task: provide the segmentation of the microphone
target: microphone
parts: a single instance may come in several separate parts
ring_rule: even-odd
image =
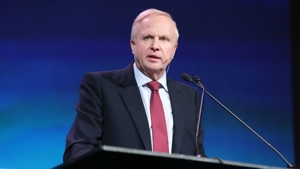
[[[191,77],[191,76],[186,73],[183,73],[182,76],[183,79],[188,82],[193,82],[192,78]]]
[[[201,84],[201,81],[199,76],[195,75],[193,79],[194,81]]]
[[[243,121],[236,115],[225,106],[218,100],[206,90],[201,82],[199,76],[194,76],[193,80],[191,77],[191,76],[186,73],[183,73],[182,76],[183,79],[188,82],[191,82],[195,84],[202,89],[203,89],[203,94],[204,92],[207,94],[223,108],[235,118],[246,127],[259,138],[266,144],[282,158],[285,163],[286,163],[288,168],[295,168],[297,167],[292,165],[294,164],[289,163],[283,155],[268,142],[261,136],[256,132],[248,125]],[[202,98],[201,102],[203,100]]]
[[[199,115],[198,116],[197,127],[195,139],[196,149],[196,155],[197,157],[201,157],[201,156],[198,144],[198,138],[200,125],[201,121],[202,113],[204,98],[204,94],[205,94],[204,90],[202,90],[202,93],[200,105]],[[182,76],[183,79],[189,82],[193,82],[192,77],[185,73],[183,73]],[[200,79],[198,76],[199,80],[200,82]]]

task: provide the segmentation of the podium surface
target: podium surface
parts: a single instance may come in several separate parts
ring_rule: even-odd
[[[279,167],[245,163],[224,160],[201,157],[201,158],[193,156],[186,155],[174,154],[158,153],[149,151],[124,148],[108,146],[102,146],[102,148],[96,149],[82,156],[75,159],[70,160],[53,168],[58,169],[79,169],[86,168],[84,169],[94,168],[92,169],[101,168],[155,168],[153,169],[166,168],[199,169],[202,168],[205,169],[219,169],[217,168],[227,169],[285,169]]]

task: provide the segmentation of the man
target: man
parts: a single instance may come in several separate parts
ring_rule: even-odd
[[[130,44],[134,58],[134,62],[124,69],[112,71],[87,73],[83,78],[79,89],[80,99],[76,107],[77,115],[75,121],[67,137],[66,149],[64,155],[64,161],[80,156],[102,145],[107,145],[160,152],[193,155],[200,154],[204,157],[203,136],[202,126],[199,131],[198,146],[195,142],[197,121],[200,105],[197,89],[171,79],[166,76],[166,70],[173,58],[178,45],[177,41],[179,36],[176,24],[168,13],[154,9],[149,9],[139,14],[133,23]],[[158,89],[152,89],[152,83],[158,84]]]

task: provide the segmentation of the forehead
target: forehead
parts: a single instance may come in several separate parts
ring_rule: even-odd
[[[175,35],[175,25],[174,21],[166,16],[162,15],[156,15],[154,16],[150,16],[143,19],[140,23],[138,27],[138,32],[142,34],[149,33],[154,33],[168,35]]]

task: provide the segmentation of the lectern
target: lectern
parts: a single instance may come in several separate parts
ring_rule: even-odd
[[[245,163],[229,161],[225,160],[208,158],[200,158],[193,156],[184,155],[176,154],[172,154],[158,153],[149,151],[139,150],[124,148],[108,146],[102,146],[102,147],[75,159],[66,162],[53,168],[58,169],[95,169],[99,168],[103,169],[120,168],[142,168],[165,169],[169,168],[190,169],[267,169],[282,169],[284,168],[269,166],[261,165]]]

